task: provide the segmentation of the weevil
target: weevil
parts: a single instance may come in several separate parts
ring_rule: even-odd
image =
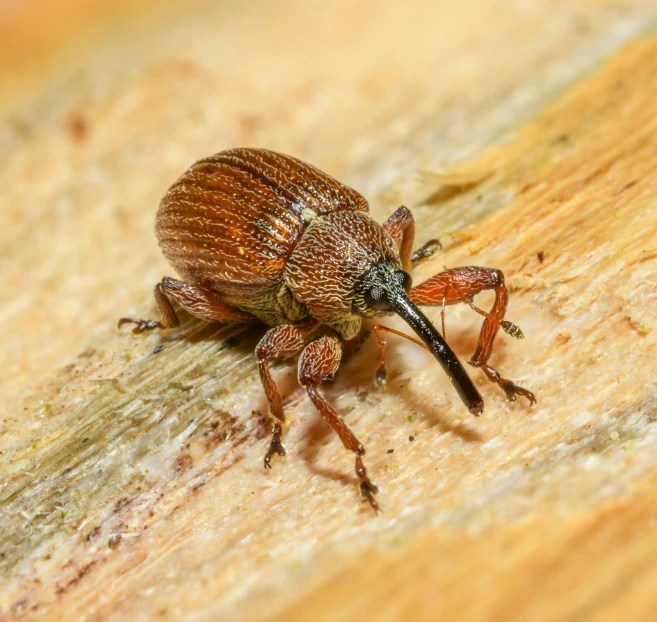
[[[386,376],[385,332],[397,333],[425,348],[438,360],[469,412],[478,417],[485,403],[464,367],[445,341],[444,307],[463,302],[484,317],[476,349],[469,363],[498,385],[512,402],[519,394],[535,404],[534,394],[503,377],[488,364],[499,327],[516,339],[524,336],[517,326],[504,319],[509,296],[501,270],[472,266],[447,269],[413,287],[409,272],[413,265],[432,254],[440,245],[433,239],[413,253],[415,227],[412,212],[402,205],[381,226],[369,214],[368,203],[362,195],[314,167],[295,158],[267,150],[242,148],[223,151],[195,163],[167,190],[157,213],[155,230],[162,252],[183,280],[166,277],[155,287],[154,296],[162,318],[158,321],[122,318],[118,325],[134,324],[133,332],[177,327],[180,323],[171,301],[197,317],[210,322],[231,323],[261,322],[270,327],[256,346],[256,357],[272,423],[272,436],[263,464],[270,468],[273,455],[286,455],[282,442],[284,415],[282,396],[270,373],[270,361],[299,355],[298,378],[315,407],[338,435],[345,448],[355,454],[355,469],[362,499],[378,511],[377,490],[363,463],[365,448],[331,404],[324,397],[318,387],[335,376],[344,354],[362,343],[363,334],[374,334],[382,350],[375,378],[382,383]],[[362,320],[400,315],[421,340],[376,323],[368,333]],[[442,336],[418,306],[441,306]],[[492,289],[496,299],[488,313],[473,304],[474,295]]]

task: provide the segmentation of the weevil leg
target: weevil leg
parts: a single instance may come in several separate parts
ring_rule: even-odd
[[[477,365],[471,361],[470,362],[473,366],[480,367],[490,381],[495,382],[504,392],[509,401],[514,401],[517,399],[517,395],[521,395],[527,398],[532,406],[535,404],[537,400],[532,392],[521,387],[515,384],[511,381],[500,376],[499,372],[487,365]]]
[[[424,306],[442,306],[460,303],[466,303],[479,313],[485,316],[476,349],[470,361],[471,365],[481,368],[489,380],[498,384],[509,400],[514,401],[518,394],[526,397],[532,406],[537,401],[533,393],[500,376],[498,372],[486,364],[491,355],[495,338],[500,327],[513,337],[522,338],[522,332],[516,325],[504,320],[508,302],[508,291],[504,283],[504,275],[500,270],[480,267],[462,267],[444,271],[411,289],[409,296],[416,304]],[[472,297],[485,290],[494,290],[496,298],[492,308],[487,314],[472,303]]]
[[[225,323],[244,323],[254,321],[254,317],[248,313],[232,308],[223,303],[213,294],[207,290],[169,277],[164,277],[162,281],[155,286],[154,295],[161,317],[161,321],[145,320],[138,320],[130,318],[121,318],[118,323],[119,328],[126,324],[135,324],[134,333],[138,334],[148,330],[179,327],[180,322],[170,300],[176,301],[184,309],[194,316],[207,321]]]
[[[439,239],[431,239],[418,249],[414,251],[411,257],[411,261],[413,265],[416,265],[426,258],[430,257],[438,250],[443,248],[441,243]]]
[[[404,206],[400,206],[382,225],[384,229],[393,239],[399,249],[401,259],[404,270],[408,270],[422,260],[433,255],[436,250],[442,249],[442,245],[438,239],[431,239],[416,251],[412,252],[412,247],[414,242],[415,228],[414,218],[410,210]]]
[[[387,379],[387,345],[386,341],[381,334],[383,332],[388,332],[385,326],[381,325],[375,325],[372,329],[372,334],[375,338],[380,348],[380,357],[378,365],[375,372],[375,382],[380,386],[386,385]]]
[[[355,453],[355,471],[358,478],[362,501],[368,502],[375,511],[381,510],[374,496],[378,492],[378,488],[369,478],[361,456],[365,455],[365,449],[339,414],[324,398],[318,390],[318,385],[328,379],[332,379],[339,367],[342,355],[342,344],[339,338],[333,335],[326,335],[307,345],[303,351],[299,361],[298,375],[300,384],[305,388],[312,402],[327,422],[338,435],[346,449]]]
[[[379,328],[382,332],[388,330],[386,326],[376,325],[371,328],[362,327],[358,335],[352,339],[342,343],[342,361],[344,361],[360,349],[370,336],[374,335],[382,351],[380,361],[377,370],[376,380],[378,384],[385,385],[386,377],[386,370],[385,355],[386,341],[376,332]],[[382,369],[382,373],[379,379],[378,371]]]
[[[371,332],[379,344],[380,350],[380,359],[375,374],[375,379],[378,385],[384,385],[387,380],[387,344],[381,333],[386,332],[395,334],[413,342],[431,353],[429,348],[421,341],[402,332],[383,325],[376,324],[372,327]]]
[[[272,439],[264,460],[264,468],[271,468],[271,459],[274,454],[282,456],[286,453],[281,441],[282,431],[282,425],[285,421],[281,394],[271,375],[269,368],[269,362],[275,359],[282,359],[289,358],[300,352],[317,331],[319,324],[313,320],[303,325],[280,325],[269,330],[262,338],[258,344],[256,350],[260,376],[270,407],[270,415],[272,419]]]
[[[403,268],[407,271],[410,269],[412,264],[411,259],[412,248],[414,241],[415,227],[414,218],[410,210],[404,206],[400,206],[382,225],[384,229],[394,240],[399,250]]]

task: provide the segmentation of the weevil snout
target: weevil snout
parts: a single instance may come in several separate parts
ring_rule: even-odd
[[[483,412],[483,399],[457,357],[431,322],[410,299],[407,293],[411,286],[411,277],[389,261],[373,267],[361,281],[354,298],[353,313],[366,317],[379,317],[396,313],[411,327],[442,366],[463,401],[473,415],[477,416]]]

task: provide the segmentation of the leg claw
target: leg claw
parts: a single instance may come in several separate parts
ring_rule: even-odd
[[[504,392],[508,401],[516,401],[518,394],[527,398],[532,407],[537,401],[533,393],[523,388],[516,385],[511,381],[501,377],[499,373],[491,367],[487,365],[480,366],[481,365],[470,363],[482,369],[490,381],[496,383]]]
[[[507,380],[505,383],[500,385],[509,401],[516,401],[518,394],[527,398],[532,407],[537,401],[533,393],[523,388],[516,385],[512,382]]]
[[[360,483],[361,499],[362,502],[368,502],[374,511],[378,513],[381,510],[375,498],[373,496],[379,492],[378,487],[368,478]]]
[[[439,239],[430,240],[412,254],[411,260],[413,264],[417,264],[424,259],[429,257],[435,253],[439,249],[443,248],[441,243]]]
[[[381,509],[373,496],[378,493],[378,487],[371,481],[367,475],[367,471],[363,463],[362,458],[364,451],[363,447],[359,444],[358,454],[356,458],[355,469],[357,475],[360,483],[361,500],[368,503],[377,514]]]
[[[280,456],[286,456],[286,451],[279,438],[273,438],[264,459],[264,468],[271,468],[271,459],[274,454],[278,454]]]

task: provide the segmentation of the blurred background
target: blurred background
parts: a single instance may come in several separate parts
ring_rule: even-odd
[[[654,146],[657,6],[653,0],[409,0],[394,3],[369,0],[0,0],[0,319],[5,330],[0,340],[0,616],[4,619],[271,619],[618,620],[652,620],[654,527],[654,383],[650,362],[654,357]],[[379,222],[402,203],[414,209],[420,242],[440,236],[445,251],[417,269],[418,281],[453,265],[476,264],[503,268],[512,291],[510,316],[529,336],[524,342],[501,342],[498,360],[508,374],[540,397],[535,410],[508,404],[486,383],[487,417],[465,420],[439,369],[413,349],[393,348],[389,389],[375,393],[370,386],[374,347],[327,392],[368,446],[368,467],[382,490],[383,516],[375,520],[358,506],[349,457],[324,429],[295,383],[293,362],[276,368],[289,397],[289,454],[267,478],[262,473],[263,440],[256,413],[266,408],[250,349],[222,347],[225,333],[190,322],[174,337],[120,335],[115,329],[118,316],[153,316],[152,287],[170,271],[153,236],[154,213],[166,188],[197,159],[234,146],[266,147],[305,159],[365,194]],[[469,310],[449,309],[448,332],[464,359],[473,349],[481,319]]]

